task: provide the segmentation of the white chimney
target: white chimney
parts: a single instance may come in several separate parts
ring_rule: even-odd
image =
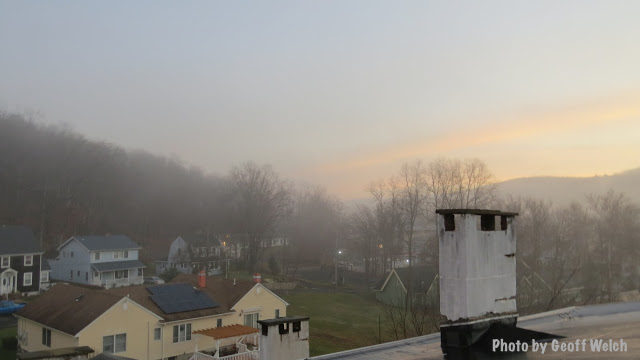
[[[490,210],[466,209],[444,209],[436,211],[439,242],[440,306],[441,315],[445,317],[443,324],[501,317],[516,316],[516,236],[514,218],[519,214]]]

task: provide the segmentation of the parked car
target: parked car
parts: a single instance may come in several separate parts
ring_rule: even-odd
[[[144,280],[144,284],[164,284],[165,282],[164,280],[158,277],[154,276],[155,277],[145,277]]]

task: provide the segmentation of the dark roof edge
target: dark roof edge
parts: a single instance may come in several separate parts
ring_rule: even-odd
[[[307,316],[292,316],[290,317],[282,317],[273,319],[259,320],[257,322],[263,325],[276,325],[280,324],[293,322],[298,321],[307,321],[311,318]]]
[[[485,215],[505,216],[512,217],[520,215],[515,212],[504,212],[499,210],[481,209],[436,209],[436,214],[462,214]]]

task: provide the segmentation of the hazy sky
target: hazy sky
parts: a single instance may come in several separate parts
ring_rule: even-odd
[[[640,166],[640,1],[319,1],[0,1],[0,109],[37,114],[37,121],[66,124],[88,137],[178,158],[212,172],[226,173],[232,165],[248,160],[271,164],[285,177],[322,185],[343,198],[366,197],[365,187],[372,181],[393,174],[403,162],[440,157],[478,157],[486,161],[498,180],[537,175],[582,176],[617,172]]]

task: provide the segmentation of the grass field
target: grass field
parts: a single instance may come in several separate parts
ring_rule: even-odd
[[[325,292],[301,292],[283,296],[290,305],[287,310],[288,315],[310,316],[310,355],[315,356],[360,347],[377,344],[376,336],[378,332],[378,319],[382,312],[381,306],[375,299],[373,293],[347,293]]]
[[[0,345],[0,359],[15,359],[16,357],[16,351],[14,350],[7,350],[2,347],[1,342]],[[17,329],[15,327],[11,328],[0,329],[0,339],[7,337],[15,337],[17,333]]]

